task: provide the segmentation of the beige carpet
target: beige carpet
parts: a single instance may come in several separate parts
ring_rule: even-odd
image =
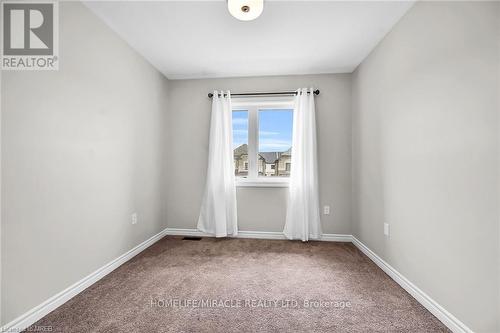
[[[448,332],[447,328],[350,243],[316,242],[303,243],[287,241],[236,239],[204,239],[200,241],[183,240],[177,237],[166,237],[39,321],[36,326],[50,326],[53,332],[347,332]]]

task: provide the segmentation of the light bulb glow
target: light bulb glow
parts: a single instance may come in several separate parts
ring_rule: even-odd
[[[228,9],[232,16],[238,19],[238,20],[247,21],[253,20],[260,16],[263,11],[264,4],[264,0],[227,0]]]

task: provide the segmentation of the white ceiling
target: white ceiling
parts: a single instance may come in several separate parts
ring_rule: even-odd
[[[255,21],[245,22],[236,20],[227,12],[226,1],[102,1],[85,3],[93,11],[134,48],[170,79],[300,74],[335,73],[351,73],[415,2],[411,1],[266,1],[263,14]]]

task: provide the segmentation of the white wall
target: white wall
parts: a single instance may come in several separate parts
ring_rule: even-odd
[[[351,161],[351,76],[347,74],[324,75],[267,77],[191,80],[174,80],[169,82],[170,95],[169,100],[169,166],[167,212],[167,226],[174,228],[196,228],[205,180],[208,154],[208,144],[211,101],[206,94],[216,89],[229,89],[233,92],[278,91],[314,86],[322,91],[316,99],[318,135],[320,199],[322,205],[331,204],[331,215],[322,215],[323,232],[328,233],[350,234]],[[287,188],[239,188],[237,192],[239,226],[240,230],[255,231],[282,231],[285,223]]]
[[[355,236],[473,330],[479,332],[500,332],[499,283],[499,149],[499,30],[500,4],[496,2],[418,2],[354,73],[353,82],[353,229]],[[383,234],[383,222],[391,223],[391,235],[387,239]]]
[[[81,3],[63,1],[60,5],[60,71],[48,71],[2,72],[2,194],[2,324],[7,323],[163,229],[162,208],[162,173],[165,168],[162,148],[164,144],[167,80],[134,51]],[[139,213],[139,224],[131,225],[131,212]]]

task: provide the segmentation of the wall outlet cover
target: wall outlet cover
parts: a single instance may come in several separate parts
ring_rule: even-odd
[[[384,223],[384,234],[385,236],[389,236],[390,231],[389,226],[389,224],[388,223]]]

